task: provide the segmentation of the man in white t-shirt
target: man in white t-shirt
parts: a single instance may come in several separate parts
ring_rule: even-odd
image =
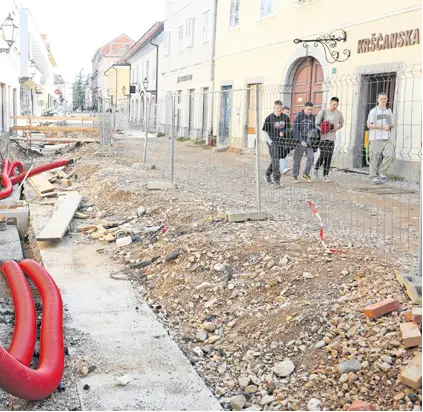
[[[377,99],[378,105],[369,112],[367,123],[369,131],[369,146],[370,168],[370,175],[372,184],[381,184],[386,182],[386,173],[395,158],[395,148],[393,142],[390,140],[391,136],[391,130],[394,126],[392,110],[386,107],[388,98],[386,93],[379,93]]]

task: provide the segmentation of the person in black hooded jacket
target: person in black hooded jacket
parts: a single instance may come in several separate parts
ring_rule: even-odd
[[[303,175],[303,179],[311,183],[312,179],[310,173],[314,160],[314,148],[317,147],[319,139],[319,135],[315,125],[315,117],[312,113],[313,107],[313,102],[306,102],[302,111],[297,114],[294,123],[294,142],[295,146],[293,157],[293,170],[292,174],[294,183],[298,182],[298,177],[302,158],[304,153],[307,155],[307,160]]]

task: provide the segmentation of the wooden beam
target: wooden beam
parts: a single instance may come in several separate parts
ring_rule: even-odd
[[[15,137],[11,136],[10,139],[13,140],[19,141],[34,142],[48,142],[65,143],[69,143],[73,142],[78,143],[100,143],[99,139],[86,138],[88,139],[82,138],[36,138],[30,137],[24,138],[26,137]]]
[[[85,117],[81,116],[77,117],[71,117],[49,116],[45,116],[41,117],[33,116],[10,116],[10,119],[22,120],[37,121],[65,121],[63,120],[70,121],[77,121],[82,122],[80,121],[89,122],[99,122],[101,118],[95,117]]]
[[[77,193],[79,192],[68,193],[68,194],[55,212],[47,224],[42,231],[37,237],[37,240],[42,241],[58,241],[62,239],[65,233],[77,210],[82,199],[82,196]]]
[[[86,127],[68,126],[13,126],[9,129],[17,131],[28,131],[51,132],[76,132],[95,133],[99,133],[99,128]]]
[[[53,192],[56,188],[49,182],[47,178],[42,175],[38,174],[40,175],[35,175],[29,178],[28,180],[32,182],[37,188],[39,193],[43,194]]]

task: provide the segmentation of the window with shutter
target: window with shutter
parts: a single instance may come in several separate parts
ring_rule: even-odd
[[[203,25],[202,28],[202,41],[203,43],[207,43],[210,39],[210,11],[207,11],[203,13],[202,20]]]
[[[181,25],[178,29],[178,51],[180,54],[183,50],[184,34],[184,27],[182,26]]]
[[[273,12],[273,0],[261,0],[261,4],[260,15],[261,18],[272,14]]]

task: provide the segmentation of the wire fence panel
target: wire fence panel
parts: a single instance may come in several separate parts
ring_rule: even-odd
[[[272,86],[257,84],[248,85],[245,89],[235,90],[230,86],[221,86],[219,90],[182,90],[168,94],[156,102],[153,98],[145,108],[131,102],[130,125],[148,136],[146,161],[157,164],[166,177],[187,188],[229,199],[236,208],[252,210],[258,207],[275,217],[286,221],[290,229],[299,235],[318,232],[322,218],[324,240],[335,246],[365,245],[417,256],[418,239],[422,117],[421,94],[421,66],[382,68],[378,73],[367,72],[323,78],[317,75],[310,79],[295,78],[292,84]],[[265,121],[274,112],[277,100],[287,117],[283,117],[277,112],[277,120]],[[270,130],[272,145],[268,144],[263,128]],[[318,217],[314,215],[309,202],[318,209]]]

